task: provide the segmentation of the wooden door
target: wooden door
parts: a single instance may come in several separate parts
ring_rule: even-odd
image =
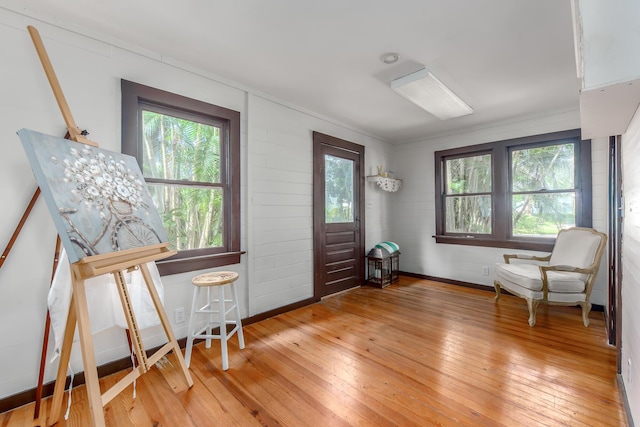
[[[362,285],[364,277],[364,146],[319,133],[313,132],[314,148],[314,262],[314,297],[318,301],[324,296]]]

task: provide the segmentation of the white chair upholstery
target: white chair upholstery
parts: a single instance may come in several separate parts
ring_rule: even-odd
[[[558,305],[581,305],[583,321],[586,328],[589,324],[589,313],[591,309],[590,296],[594,281],[597,274],[607,238],[605,234],[590,228],[575,227],[561,230],[558,234],[552,253],[545,257],[537,257],[528,255],[504,254],[505,263],[496,263],[494,285],[496,292],[495,302],[499,300],[501,288],[525,299],[529,310],[529,325],[534,327],[536,320],[536,308],[539,303]],[[511,263],[511,260],[525,260],[529,263],[519,262]]]

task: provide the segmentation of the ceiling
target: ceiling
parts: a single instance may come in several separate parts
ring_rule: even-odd
[[[576,76],[570,0],[245,0],[134,0],[2,0],[8,8],[54,23],[121,40],[178,60],[282,101],[322,115],[392,143],[400,143],[531,116],[540,116],[579,108],[579,83]],[[390,81],[423,67],[427,68],[476,111],[473,115],[441,121],[398,95],[389,88]],[[380,60],[381,54],[394,51],[400,55],[398,63],[387,65]]]

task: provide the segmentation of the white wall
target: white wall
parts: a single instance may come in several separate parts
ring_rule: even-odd
[[[368,172],[376,164],[383,164],[389,156],[390,146],[347,129],[341,129],[326,122],[321,122],[308,115],[274,103],[257,96],[251,96],[249,104],[250,125],[249,130],[249,182],[251,187],[250,216],[250,246],[253,250],[249,253],[251,286],[250,314],[260,313],[283,305],[313,296],[313,162],[312,130],[365,145],[365,168]],[[365,189],[366,207],[366,248],[381,240],[390,238],[385,213],[388,198],[368,182]]]
[[[603,2],[599,0],[578,0],[582,31],[582,51],[584,64],[583,89],[589,89],[598,88],[617,83],[635,80],[640,77],[640,57],[631,53],[637,52],[640,47],[640,33],[637,29],[637,18],[640,14],[640,3],[636,0],[619,0],[612,2]]]
[[[238,288],[243,318],[313,296],[311,251],[312,227],[312,131],[316,130],[366,146],[366,164],[389,164],[390,145],[334,122],[290,106],[286,106],[252,90],[119,41],[103,41],[0,9],[0,82],[0,138],[3,144],[0,159],[0,199],[4,203],[0,213],[0,244],[4,247],[36,187],[28,162],[15,132],[23,127],[54,135],[65,135],[64,123],[26,29],[26,25],[35,25],[39,30],[77,123],[90,131],[90,138],[109,150],[120,151],[120,82],[122,78],[240,111],[241,115],[241,206],[241,249],[247,251],[240,264],[226,267],[240,273]],[[37,204],[0,273],[0,399],[36,387],[56,231],[42,199]],[[366,238],[368,245],[389,237],[389,225],[384,222],[388,200],[372,188],[366,187],[367,207]],[[94,335],[97,364],[102,364],[127,356],[126,340],[122,329],[112,328]],[[192,272],[164,277],[165,306],[171,320],[176,307],[190,307]],[[156,346],[165,340],[158,327],[142,331],[146,347]],[[75,372],[82,370],[80,354],[76,347],[72,354],[72,367]],[[57,367],[55,363],[47,367],[45,382],[53,381]],[[185,323],[173,326],[178,339],[186,335]]]
[[[573,111],[497,125],[478,130],[400,145],[394,150],[393,169],[404,178],[403,189],[394,195],[393,206],[392,236],[401,248],[402,254],[400,262],[401,270],[415,273],[484,285],[493,287],[493,267],[496,262],[502,262],[502,254],[513,250],[457,245],[437,244],[432,237],[435,233],[435,194],[434,151],[513,138],[578,128],[580,124],[579,112]],[[592,140],[593,196],[593,227],[601,231],[607,232],[607,139]],[[591,301],[596,304],[605,305],[607,299],[606,264],[603,264],[593,291]],[[489,276],[482,275],[482,266],[489,266]]]
[[[640,422],[640,312],[638,308],[640,304],[640,170],[638,166],[640,162],[640,110],[638,110],[627,131],[622,137],[624,211],[622,249],[622,336],[621,340],[622,352],[622,373],[632,416],[636,423]]]

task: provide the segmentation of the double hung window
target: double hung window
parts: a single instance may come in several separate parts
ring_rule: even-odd
[[[573,130],[435,152],[436,186],[436,240],[440,243],[460,244],[540,250],[551,249],[555,237],[560,229],[573,226],[591,226],[591,166],[590,141],[581,141],[579,130]]]
[[[123,152],[137,158],[153,200],[163,220],[172,248],[179,252],[173,257],[157,263],[161,274],[169,274],[237,263],[240,257],[239,182],[239,113],[234,111],[123,80],[122,84]]]

